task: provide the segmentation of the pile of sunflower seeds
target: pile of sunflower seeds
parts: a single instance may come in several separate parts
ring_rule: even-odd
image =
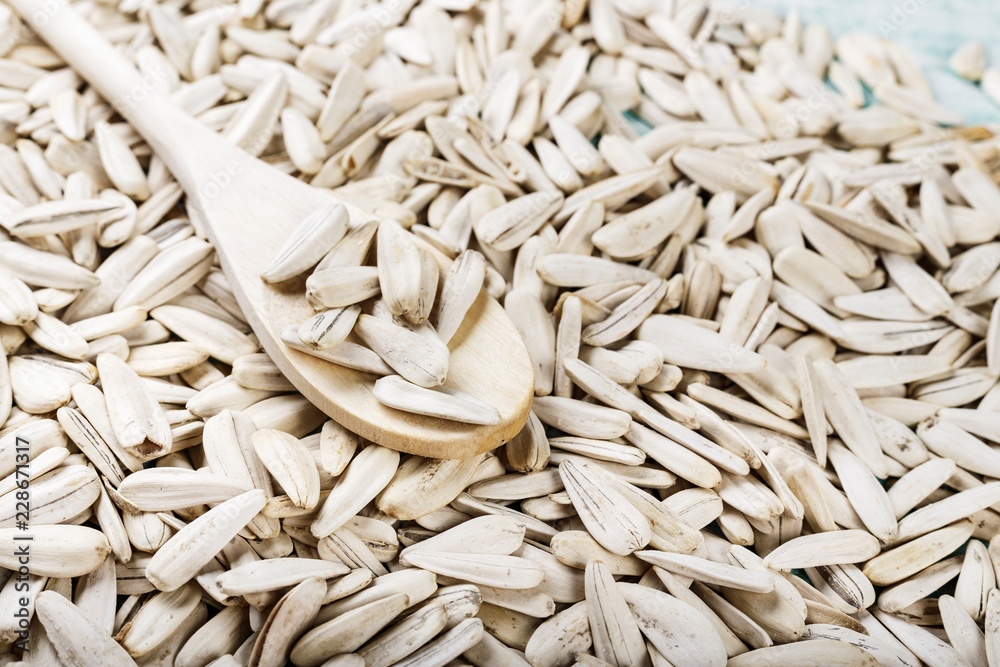
[[[629,0],[205,0],[152,2],[79,0],[73,5],[182,108],[248,151],[366,211],[373,220],[352,228],[338,205],[311,215],[262,278],[273,283],[304,274],[317,315],[284,336],[290,345],[379,376],[379,399],[405,410],[430,405],[439,417],[488,423],[489,410],[438,390],[447,375],[447,345],[481,288],[501,301],[524,339],[536,372],[533,410],[522,432],[499,449],[470,460],[435,460],[403,455],[359,438],[309,405],[260,349],[208,245],[185,219],[183,193],[161,161],[111,107],[0,4],[0,610],[0,665],[352,666],[425,665],[893,665],[1000,665],[1000,187],[1000,142],[992,127],[970,127],[934,100],[913,56],[892,43],[856,33],[833,42],[825,29],[726,2]],[[953,68],[999,99],[1000,80],[975,44],[956,52]],[[31,535],[28,574],[17,559],[23,536]],[[436,255],[456,261],[440,272]]]

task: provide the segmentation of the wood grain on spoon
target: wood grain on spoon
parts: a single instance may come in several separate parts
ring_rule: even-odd
[[[274,287],[266,284],[258,277],[297,225],[314,210],[339,200],[332,192],[310,186],[254,158],[178,109],[126,61],[95,29],[60,0],[48,0],[44,5],[30,0],[10,0],[27,22],[72,68],[109,100],[164,161],[187,194],[187,211],[196,230],[214,244],[222,266],[242,310],[265,350],[299,391],[325,413],[364,438],[401,451],[437,458],[461,458],[491,450],[515,435],[526,421],[532,396],[533,376],[530,362],[521,338],[499,304],[482,291],[449,346],[451,353],[447,386],[463,391],[497,408],[502,418],[496,426],[478,426],[401,412],[380,404],[372,395],[373,377],[290,349],[279,337],[286,327],[299,324],[313,314],[298,280]],[[353,225],[365,218],[365,213],[349,205]]]

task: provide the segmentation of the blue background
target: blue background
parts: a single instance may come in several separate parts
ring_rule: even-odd
[[[1000,124],[1000,108],[980,91],[978,86],[962,79],[950,71],[947,62],[953,51],[965,41],[976,40],[985,45],[988,55],[987,66],[1000,67],[1000,0],[749,0],[750,6],[767,9],[783,16],[793,7],[798,7],[804,25],[819,23],[827,26],[834,39],[848,32],[862,32],[890,39],[907,47],[920,61],[937,101],[964,116],[967,124]]]

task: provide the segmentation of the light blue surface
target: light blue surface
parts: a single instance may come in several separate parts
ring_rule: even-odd
[[[1000,0],[749,0],[750,5],[785,15],[791,7],[798,7],[804,24],[817,23],[826,25],[835,39],[848,32],[862,32],[890,39],[907,47],[920,61],[937,100],[965,117],[967,124],[1000,124],[1000,108],[981,92],[977,86],[953,74],[948,67],[947,61],[954,50],[965,41],[976,40],[984,44],[989,55],[988,63],[1000,67]]]

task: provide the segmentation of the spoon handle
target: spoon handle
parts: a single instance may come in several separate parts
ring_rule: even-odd
[[[156,152],[189,195],[197,197],[200,189],[212,175],[225,170],[229,163],[246,159],[246,154],[181,110],[160,90],[154,77],[144,76],[88,22],[63,0],[8,0],[29,25],[75,71],[88,82],[119,112]]]

